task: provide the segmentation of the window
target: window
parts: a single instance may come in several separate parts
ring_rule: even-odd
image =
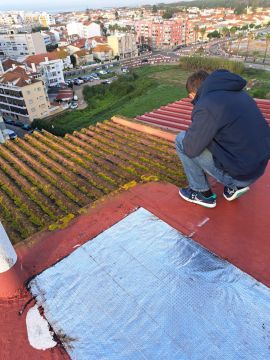
[[[29,90],[27,90],[27,94],[30,95],[31,93],[31,91]]]

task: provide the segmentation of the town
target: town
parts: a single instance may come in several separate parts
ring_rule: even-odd
[[[11,0],[0,4],[0,360],[269,360],[270,306],[269,196],[270,189],[270,0],[194,0],[158,2],[154,0],[53,1]]]
[[[0,108],[4,121],[9,129],[8,134],[14,137],[32,129],[31,125],[35,119],[46,119],[69,110],[86,108],[81,85],[85,83],[92,86],[99,84],[109,84],[131,68],[152,64],[177,63],[181,55],[200,54],[206,56],[217,56],[237,59],[252,63],[254,67],[266,69],[269,64],[268,48],[270,41],[268,30],[270,22],[270,8],[258,8],[250,7],[238,9],[228,8],[213,8],[201,9],[197,7],[160,7],[154,5],[135,8],[87,9],[83,11],[58,13],[15,11],[0,12],[0,89],[1,97]]]

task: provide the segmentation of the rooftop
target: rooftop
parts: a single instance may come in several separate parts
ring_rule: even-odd
[[[177,132],[183,130],[187,130],[191,122],[191,113],[193,107],[189,98],[185,98],[165,106],[161,106],[160,108],[136,117],[136,120],[146,123],[158,126],[162,128]],[[270,126],[270,100],[259,99],[255,99],[256,103]]]
[[[18,66],[12,70],[9,70],[4,73],[0,78],[0,84],[6,85],[10,85],[19,87],[23,87],[39,81],[41,80],[38,80],[34,79],[31,75],[31,73],[26,71],[23,67]]]
[[[9,142],[0,148],[0,191],[2,212],[5,218],[5,227],[14,243],[18,242],[15,249],[24,268],[24,279],[26,280],[42,272],[118,222],[139,207],[144,208],[171,226],[218,256],[228,261],[270,288],[270,255],[268,243],[270,238],[269,217],[270,167],[245,196],[231,203],[227,202],[222,195],[222,186],[213,182],[214,191],[218,196],[217,206],[213,211],[183,201],[178,194],[178,187],[185,183],[174,147],[174,141],[177,129],[174,123],[170,131],[157,128],[158,123],[145,124],[139,119],[132,121],[123,118],[116,117],[102,124],[75,132],[62,138],[56,137],[46,132],[36,132],[14,142]],[[0,322],[5,325],[0,332],[0,348],[2,357],[14,359],[20,352],[20,359],[70,359],[60,343],[55,347],[45,351],[37,350],[30,346],[26,330],[25,321],[27,312],[34,302],[29,293],[25,292],[16,298],[8,300],[0,300]],[[191,107],[188,99],[172,104],[173,112],[179,108],[180,125],[186,125],[184,114],[190,117]],[[268,106],[267,102],[258,100],[262,110]],[[153,116],[160,113],[156,109]],[[171,125],[162,123],[161,127]]]

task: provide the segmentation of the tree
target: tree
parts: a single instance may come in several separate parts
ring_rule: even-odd
[[[209,39],[214,38],[220,38],[220,34],[216,29],[215,31],[208,33],[207,36]]]
[[[254,33],[250,32],[248,34],[248,39],[246,51],[245,60],[246,60],[249,54],[250,46],[251,42],[254,38]]]
[[[203,42],[206,31],[206,27],[202,27],[201,29],[200,27],[200,31],[199,29],[201,36]]]
[[[171,19],[173,16],[173,10],[169,8],[167,8],[162,17],[164,18],[162,19]]]
[[[195,40],[195,45],[197,42],[198,38],[198,34],[200,29],[198,25],[196,25],[194,26]]]
[[[266,34],[266,44],[264,56],[263,63],[265,63],[266,58],[267,54],[270,41],[270,34]]]
[[[232,48],[232,45],[234,37],[236,33],[237,29],[236,27],[231,27],[230,30],[231,39],[229,48],[229,52],[231,52]]]
[[[155,5],[153,5],[152,9],[152,13],[155,14],[157,14],[158,10],[157,6]]]
[[[235,7],[234,13],[237,15],[245,14],[246,12],[246,5],[243,3],[239,4],[239,5]]]
[[[115,19],[118,20],[119,20],[119,14],[117,10],[115,12]]]
[[[243,39],[243,33],[239,33],[238,36],[238,42],[237,53],[237,57],[239,55],[240,45]]]
[[[77,64],[77,60],[75,56],[76,55],[71,54],[73,55],[70,55],[70,59],[73,66],[75,68]]]
[[[230,35],[230,31],[228,27],[224,27],[221,29],[221,33],[224,38],[229,36]]]

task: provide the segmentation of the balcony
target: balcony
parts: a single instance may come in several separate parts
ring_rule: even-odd
[[[4,100],[0,98],[0,107],[1,109],[1,105],[5,105],[18,107],[20,109],[26,109],[26,107],[24,103],[22,104],[17,103],[13,102],[4,101]]]

